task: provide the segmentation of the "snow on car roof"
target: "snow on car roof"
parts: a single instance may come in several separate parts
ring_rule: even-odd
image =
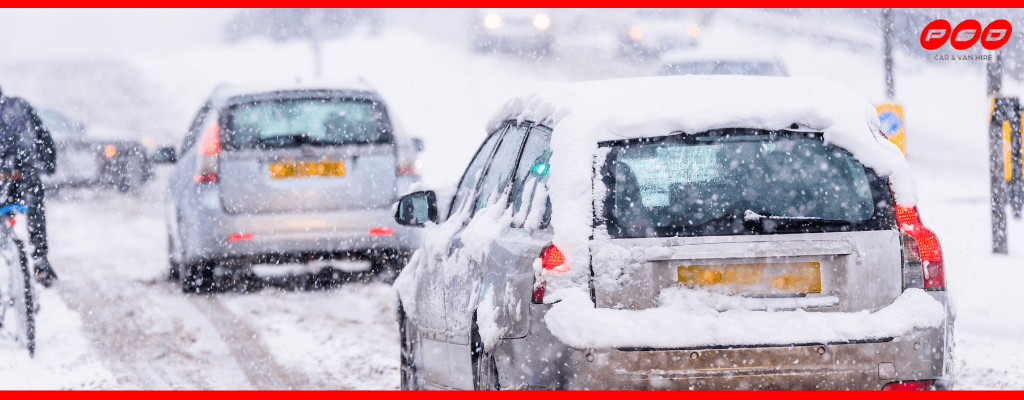
[[[889,179],[899,204],[911,205],[916,203],[916,186],[908,164],[897,147],[881,136],[876,110],[868,101],[832,80],[813,77],[709,76],[668,76],[560,84],[544,84],[533,86],[512,97],[489,122],[489,131],[509,119],[534,121],[552,128],[549,191],[552,207],[551,224],[554,230],[553,241],[571,261],[578,255],[588,260],[588,245],[593,226],[592,177],[599,142],[624,139],[663,136],[674,132],[695,133],[722,128],[786,129],[796,122],[800,127],[823,131],[825,142],[845,148],[864,164]]]
[[[227,99],[234,96],[281,91],[310,90],[356,90],[372,92],[377,92],[370,84],[361,79],[347,79],[349,80],[327,81],[308,81],[304,82],[286,81],[253,82],[240,84],[230,83],[223,84],[217,87],[211,97],[216,100]]]
[[[752,51],[746,50],[741,52],[737,51],[700,49],[699,51],[691,50],[677,50],[668,52],[662,55],[659,59],[661,64],[700,61],[753,61],[778,62],[780,58],[776,54],[769,52]]]

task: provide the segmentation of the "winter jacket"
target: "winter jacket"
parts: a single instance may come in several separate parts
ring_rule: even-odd
[[[50,134],[43,125],[42,121],[27,101],[17,97],[0,97],[0,157],[7,159],[12,158],[23,170],[28,165],[34,166],[28,172],[41,172],[49,175],[55,171],[56,163],[56,153],[54,143]]]

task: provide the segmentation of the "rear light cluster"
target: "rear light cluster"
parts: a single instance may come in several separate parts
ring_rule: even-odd
[[[385,227],[373,227],[368,230],[369,236],[393,236],[395,231],[391,228]]]
[[[411,175],[413,176],[419,174],[419,170],[422,164],[421,160],[403,160],[398,163],[396,170],[396,174],[399,176]]]
[[[569,271],[569,265],[565,263],[565,257],[557,247],[552,244],[549,244],[542,249],[540,256],[540,260],[543,271],[543,275],[558,274],[562,274]],[[534,290],[532,298],[533,303],[542,305],[545,292],[545,281],[537,281],[534,286]]]
[[[906,206],[896,205],[896,212],[897,224],[902,234],[904,262],[903,271],[904,288],[945,289],[944,264],[941,249],[936,235],[922,224],[917,208],[913,206]]]
[[[930,389],[933,381],[925,381],[914,381],[896,382],[888,384],[881,390],[885,391],[925,391]]]
[[[194,181],[198,183],[215,183],[218,179],[218,155],[220,151],[220,128],[218,124],[209,124],[201,137],[199,144],[199,156],[197,159],[197,171],[194,176]]]
[[[253,239],[254,235],[251,233],[235,233],[228,236],[227,239],[229,242],[242,241],[249,241]]]

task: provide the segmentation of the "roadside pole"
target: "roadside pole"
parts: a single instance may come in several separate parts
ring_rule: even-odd
[[[990,169],[990,201],[992,236],[992,252],[998,254],[1008,254],[1007,237],[1006,205],[1007,205],[1004,165],[1003,146],[1003,122],[1008,122],[1010,116],[1011,104],[1008,99],[998,97],[1001,90],[1001,57],[997,51],[992,60],[987,65],[987,72],[988,90],[992,110],[989,129]]]
[[[1024,175],[1022,175],[1022,137],[1022,110],[1021,105],[1017,98],[1013,98],[1015,107],[1011,116],[1009,129],[1004,131],[1004,149],[1009,145],[1009,151],[1005,156],[1004,167],[1010,178],[1006,181],[1009,186],[1009,199],[1010,205],[1014,218],[1018,220],[1022,219],[1022,209],[1024,209]]]
[[[886,97],[887,101],[892,102],[894,98],[893,61],[892,49],[893,35],[893,16],[891,7],[882,9],[883,33],[883,47],[885,70],[886,92]]]

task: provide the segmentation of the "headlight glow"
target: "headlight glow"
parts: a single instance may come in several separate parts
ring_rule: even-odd
[[[533,24],[537,29],[541,30],[545,30],[549,28],[551,24],[551,19],[547,15],[543,14],[538,14],[532,19]]]
[[[688,35],[693,38],[699,37],[700,33],[700,28],[698,25],[694,24],[695,25],[690,25],[687,30]]]
[[[628,30],[628,34],[631,39],[636,40],[640,40],[643,36],[643,30],[638,26],[631,26]]]
[[[489,29],[493,30],[498,28],[502,23],[502,19],[500,15],[493,13],[484,16],[484,25]]]

